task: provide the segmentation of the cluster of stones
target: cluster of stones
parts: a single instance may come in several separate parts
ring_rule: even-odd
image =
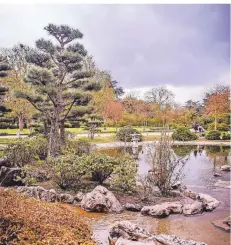
[[[178,237],[174,235],[168,235],[164,234],[154,235],[149,234],[146,230],[128,221],[119,221],[121,222],[117,222],[109,228],[109,240],[111,245],[161,245],[165,244],[180,245],[207,245],[204,243],[191,240],[185,240]]]

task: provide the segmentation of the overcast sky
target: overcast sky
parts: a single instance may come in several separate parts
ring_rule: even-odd
[[[86,48],[95,58],[97,65],[104,70],[110,70],[115,80],[128,91],[144,91],[151,87],[165,85],[176,94],[176,101],[183,102],[189,99],[200,99],[205,89],[216,83],[229,84],[230,76],[230,5],[100,5],[31,5],[0,5],[0,47],[11,47],[19,42],[31,45],[39,38],[47,35],[43,29],[48,23],[61,24],[67,24],[80,30],[84,35],[83,42]]]

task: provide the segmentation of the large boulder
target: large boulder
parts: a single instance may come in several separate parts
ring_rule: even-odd
[[[121,221],[119,222],[115,222],[112,227],[109,228],[109,239],[110,243],[116,242],[118,238],[122,237],[124,239],[128,240],[132,240],[137,241],[147,239],[150,235],[146,230],[128,221]]]
[[[202,202],[203,208],[206,211],[211,211],[218,207],[220,203],[218,200],[211,196],[207,194],[199,193],[197,196],[197,200],[201,202]]]
[[[216,226],[226,231],[229,231],[230,233],[230,225],[231,217],[226,217],[226,218],[213,221],[212,223]]]
[[[160,218],[165,217],[172,213],[173,214],[182,213],[182,204],[179,202],[166,202],[164,203],[152,206],[144,206],[141,210],[141,214],[146,215],[151,215],[151,216]]]
[[[231,165],[223,165],[222,167],[221,165],[221,170],[224,171],[230,171],[231,169]]]
[[[169,235],[163,234],[150,236],[150,234],[144,229],[128,221],[123,221],[119,222],[116,222],[109,230],[109,240],[111,245],[165,245],[206,245],[205,243],[193,241],[191,240],[185,240],[173,235]]]
[[[21,176],[22,172],[20,168],[11,168],[3,166],[2,166],[0,170],[0,186],[9,186],[22,185],[24,184],[20,181],[22,180],[17,180],[17,177],[20,176]]]
[[[89,193],[85,194],[81,202],[81,206],[84,210],[88,211],[99,212],[112,212],[121,213],[123,210],[123,208],[112,192],[106,189],[105,187],[101,186],[97,186],[94,190]]]
[[[183,209],[183,214],[186,215],[190,215],[201,214],[203,211],[203,206],[202,202],[196,201],[191,204],[186,204],[184,205],[182,211]]]

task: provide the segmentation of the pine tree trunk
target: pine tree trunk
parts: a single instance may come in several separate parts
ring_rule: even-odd
[[[20,115],[18,119],[19,121],[19,131],[22,131],[23,130],[24,122],[23,124],[23,119]]]
[[[58,117],[52,120],[51,121],[51,125],[49,137],[49,143],[48,152],[48,156],[57,157],[59,155],[60,151],[60,143],[59,126],[59,122]]]
[[[60,135],[61,145],[63,146],[65,143],[65,132],[64,121],[61,121],[60,126]]]

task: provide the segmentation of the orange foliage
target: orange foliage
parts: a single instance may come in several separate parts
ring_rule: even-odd
[[[87,226],[77,214],[73,211],[64,207],[57,203],[46,203],[36,199],[28,198],[19,194],[12,190],[5,191],[0,188],[0,244],[3,245],[74,245],[95,245],[95,242],[92,241],[90,231]]]
[[[105,120],[110,120],[114,122],[115,124],[119,122],[119,121],[123,119],[123,117],[124,111],[123,106],[120,102],[113,100],[107,103],[104,108],[103,113],[102,113]]]

